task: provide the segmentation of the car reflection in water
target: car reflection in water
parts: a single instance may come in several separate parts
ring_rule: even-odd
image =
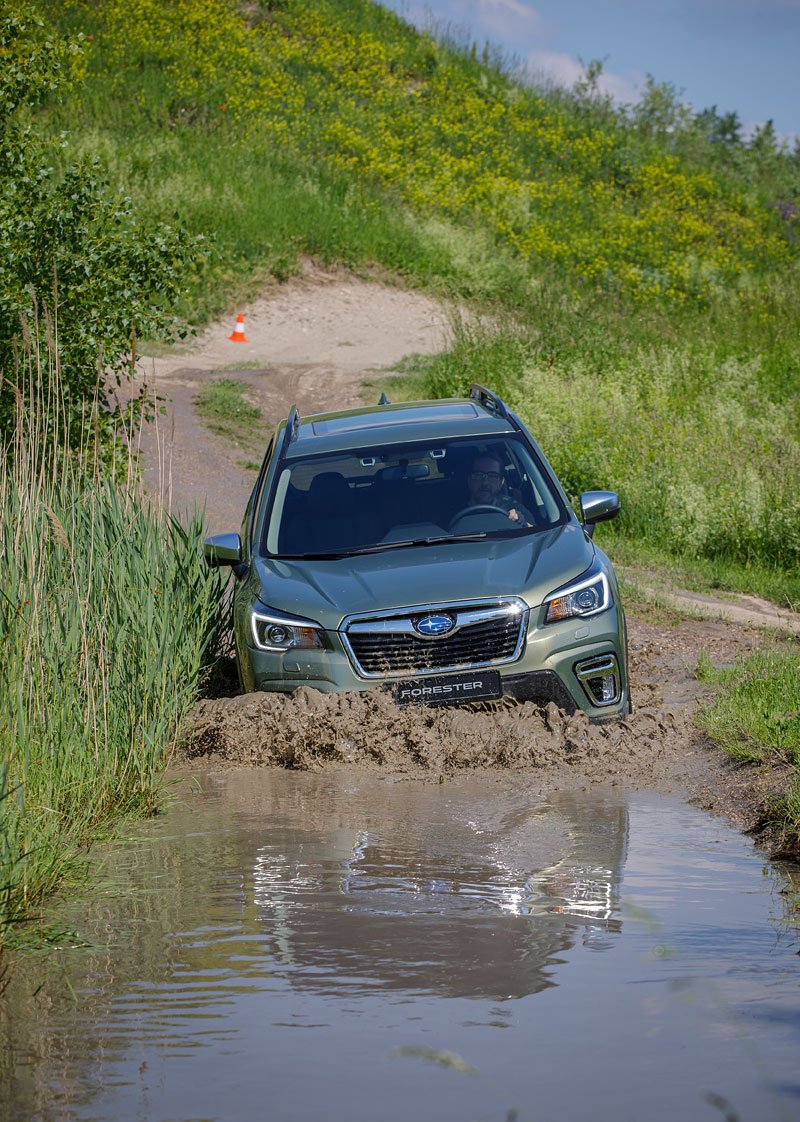
[[[458,817],[463,804],[451,804],[427,837],[404,834],[401,829],[335,829],[296,836],[293,848],[261,847],[254,867],[254,891],[260,919],[270,932],[273,954],[288,970],[295,985],[325,990],[328,985],[428,991],[443,996],[501,999],[521,997],[554,985],[553,968],[577,941],[598,952],[610,948],[621,929],[619,891],[627,847],[628,815],[624,802],[593,802],[591,822],[583,821],[587,808],[566,796],[539,813],[513,811],[493,827]],[[551,857],[556,842],[563,856],[537,868],[537,851]]]

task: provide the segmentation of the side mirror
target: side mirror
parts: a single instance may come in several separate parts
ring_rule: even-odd
[[[580,499],[580,506],[583,524],[584,528],[590,537],[593,535],[595,523],[612,519],[618,515],[620,508],[619,496],[615,492],[605,491],[589,491],[581,494]]]
[[[245,569],[242,558],[242,546],[240,534],[232,532],[221,533],[205,540],[203,546],[204,554],[207,564],[212,567],[230,565],[237,577],[243,576]]]

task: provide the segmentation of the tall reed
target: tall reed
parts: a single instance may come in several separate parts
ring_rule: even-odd
[[[218,628],[219,578],[206,569],[200,550],[201,518],[185,527],[144,500],[137,486],[134,457],[120,444],[112,472],[101,473],[97,416],[88,408],[77,442],[66,433],[57,347],[50,332],[31,330],[18,372],[29,381],[24,395],[18,391],[17,423],[12,442],[0,450],[0,946],[10,924],[25,918],[61,881],[90,842],[125,814],[151,812],[157,805],[160,772],[169,757],[182,721],[195,695]]]

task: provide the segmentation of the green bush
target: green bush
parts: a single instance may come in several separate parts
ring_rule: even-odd
[[[769,818],[782,829],[784,849],[797,855],[800,850],[800,665],[796,645],[790,650],[763,650],[743,660],[733,667],[715,670],[706,659],[698,666],[698,677],[716,687],[714,695],[701,709],[697,721],[735,761],[744,764],[773,764],[781,771],[788,766],[790,779],[784,782],[784,791],[765,809]]]
[[[543,446],[573,501],[584,490],[602,487],[619,491],[622,502],[620,530],[660,545],[673,554],[729,560],[790,569],[800,565],[800,400],[772,400],[762,391],[758,359],[721,358],[710,350],[671,347],[631,349],[599,375],[591,362],[574,353],[556,362],[542,359],[539,337],[516,326],[459,326],[451,351],[431,361],[423,389],[433,397],[463,394],[471,381],[484,382],[497,391],[526,421]]]
[[[170,338],[175,327],[173,307],[200,245],[177,225],[147,224],[137,217],[128,198],[111,190],[98,160],[66,163],[61,138],[40,139],[24,119],[43,95],[53,96],[81,77],[81,40],[54,38],[28,5],[12,0],[0,2],[0,440],[13,427],[15,411],[14,386],[28,393],[20,359],[28,336],[42,323],[58,345],[64,406],[76,417],[97,398],[104,404],[107,379],[119,380],[131,370],[137,337]]]

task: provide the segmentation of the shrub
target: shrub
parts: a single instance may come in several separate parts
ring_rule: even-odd
[[[136,218],[130,200],[111,192],[96,159],[57,169],[64,156],[57,143],[41,141],[21,120],[44,94],[54,95],[81,76],[81,43],[78,38],[60,39],[45,35],[43,22],[23,2],[4,0],[0,5],[0,334],[0,439],[13,427],[15,411],[14,386],[22,386],[20,363],[27,336],[41,320],[57,344],[65,407],[76,416],[99,395],[102,402],[108,375],[119,381],[132,367],[137,337],[170,338],[175,324],[170,312],[200,245],[177,226],[147,226]]]
[[[430,364],[426,388],[432,397],[463,394],[471,381],[487,382],[520,414],[540,440],[573,501],[584,490],[603,487],[619,491],[622,502],[620,529],[664,546],[672,554],[733,560],[791,569],[800,564],[800,401],[772,401],[760,390],[758,360],[721,358],[713,351],[675,347],[633,349],[599,377],[592,365],[574,354],[556,363],[542,360],[537,337],[514,326],[459,327],[453,349]]]

